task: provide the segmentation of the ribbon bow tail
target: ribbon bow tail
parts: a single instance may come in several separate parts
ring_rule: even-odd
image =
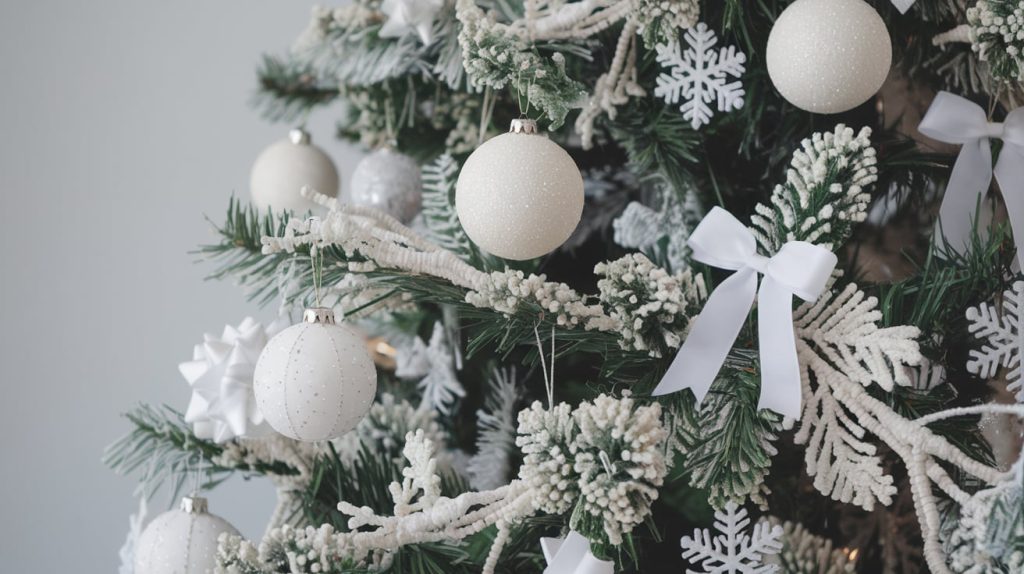
[[[791,241],[783,246],[770,261],[758,294],[758,334],[761,369],[761,384],[758,408],[766,408],[794,419],[800,419],[803,387],[796,345],[792,313],[794,296],[806,301],[815,301],[824,289],[838,261],[836,255],[824,247],[801,241]]]
[[[1024,260],[1024,108],[1018,108],[1007,115],[1003,129],[1003,139],[1004,143],[995,167],[995,176],[999,184],[1013,234],[1018,262]]]
[[[746,266],[723,281],[712,293],[700,314],[693,320],[693,324],[682,346],[652,395],[656,396],[668,394],[689,388],[693,391],[698,404],[702,403],[719,371],[724,363],[747,317],[757,291],[757,271]]]
[[[985,112],[981,107],[967,99],[947,92],[939,92],[919,126],[919,132],[942,143],[963,144],[949,178],[939,213],[939,219],[934,236],[935,243],[941,245],[944,240],[954,251],[961,252],[969,245],[977,216],[976,209],[979,204],[979,196],[983,197],[987,193],[993,174],[989,138],[998,136],[995,130],[999,125],[989,125]]]

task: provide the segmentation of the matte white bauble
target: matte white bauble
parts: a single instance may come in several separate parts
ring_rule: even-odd
[[[206,499],[198,497],[184,497],[179,508],[164,513],[153,519],[140,535],[135,547],[134,574],[204,574],[213,571],[216,565],[218,538],[222,533],[239,534],[233,526],[223,519],[208,512]]]
[[[254,388],[257,406],[270,426],[283,435],[302,441],[328,440],[342,436],[354,428],[365,416],[373,401],[377,384],[376,371],[363,339],[349,328],[335,323],[333,312],[325,307],[305,310],[303,321],[286,329],[272,338],[262,352],[255,367]]]
[[[301,189],[307,186],[327,196],[336,197],[340,186],[338,173],[330,157],[318,147],[312,144],[309,134],[301,129],[294,129],[288,137],[269,146],[258,156],[252,168],[250,182],[252,203],[261,210],[288,210],[299,213],[320,209],[316,203],[301,195]]]
[[[461,170],[456,189],[456,211],[465,233],[484,251],[506,259],[525,260],[545,255],[558,247],[570,237],[581,217],[584,201],[583,181],[579,169],[566,151],[538,132],[536,122],[529,120],[513,120],[510,132],[490,139],[472,153]]]
[[[353,204],[376,208],[394,217],[404,223],[409,223],[420,211],[422,200],[422,188],[420,168],[412,158],[389,147],[384,147],[373,152],[361,160],[352,175],[349,200]]]
[[[876,94],[886,78],[891,66],[892,50],[889,34],[879,14],[862,0],[796,0],[785,9],[774,24],[767,43],[766,60],[769,75],[774,85],[784,98],[797,107],[815,113],[839,113],[860,105]]]

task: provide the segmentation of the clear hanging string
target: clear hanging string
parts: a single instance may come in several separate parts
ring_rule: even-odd
[[[312,268],[312,277],[317,308],[322,306],[322,300],[321,295],[323,275],[323,249],[313,242],[310,247],[310,256]]]
[[[555,370],[554,372],[555,360],[555,326],[552,324],[551,335],[550,372],[544,357],[544,349],[540,338],[538,329],[539,321],[534,326],[535,341],[538,349],[538,353],[541,363],[548,403],[549,410],[553,409],[554,380]]]

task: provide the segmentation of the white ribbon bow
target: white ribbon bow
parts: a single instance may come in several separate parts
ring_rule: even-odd
[[[726,358],[747,317],[757,293],[758,331],[761,365],[761,387],[758,408],[766,408],[795,419],[799,419],[802,393],[792,320],[792,299],[794,295],[806,301],[814,301],[821,294],[838,258],[826,248],[802,241],[788,241],[771,259],[758,254],[754,235],[726,210],[716,207],[708,213],[688,239],[693,259],[715,267],[737,271],[717,287],[694,322],[689,334],[653,395],[663,395],[691,387],[699,404],[703,400]],[[758,273],[765,276],[758,291]]]
[[[542,574],[613,574],[614,563],[610,561],[598,560],[590,551],[590,545],[587,538],[575,531],[571,531],[566,538],[541,538],[541,546],[548,565]]]
[[[946,143],[963,145],[954,165],[940,210],[936,234],[940,233],[952,247],[959,250],[969,243],[979,198],[987,193],[993,174],[1000,185],[1014,237],[1018,258],[1024,257],[1024,108],[1019,108],[1009,113],[1004,123],[988,123],[985,111],[978,105],[962,97],[946,92],[939,92],[918,128],[922,134]],[[993,173],[990,138],[1001,138],[1004,144]]]

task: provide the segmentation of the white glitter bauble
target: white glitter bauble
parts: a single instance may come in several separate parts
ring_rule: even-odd
[[[349,200],[352,204],[372,207],[385,212],[404,223],[409,223],[420,211],[422,199],[422,187],[420,169],[416,162],[408,156],[385,146],[373,152],[360,161],[352,175]]]
[[[298,128],[290,133],[289,138],[276,142],[265,149],[257,158],[252,168],[250,180],[250,188],[252,203],[261,210],[289,210],[300,214],[319,209],[317,204],[301,195],[301,188],[307,186],[327,196],[336,197],[340,186],[338,173],[330,157],[311,142],[309,134]]]
[[[892,50],[889,34],[879,14],[862,0],[796,0],[783,11],[772,28],[767,44],[766,63],[773,84],[783,97],[797,107],[814,113],[839,113],[853,108],[865,102],[877,92],[886,78],[891,66]]]
[[[135,547],[134,574],[204,574],[213,571],[216,565],[218,538],[222,533],[239,534],[233,526],[223,519],[207,512],[207,502],[205,498],[195,497],[184,497],[178,509],[166,512],[153,519],[140,535]]]
[[[578,168],[567,152],[549,139],[537,133],[536,123],[531,120],[513,120],[511,132],[491,138],[472,153],[461,170],[456,189],[456,211],[465,233],[484,251],[506,259],[527,260],[549,253],[567,240],[579,223],[584,203],[583,180]]]
[[[376,371],[363,339],[349,328],[335,323],[333,312],[325,308],[306,309],[302,322],[292,326],[273,337],[260,355],[255,368],[254,388],[257,405],[267,422],[279,433],[298,440],[315,441],[337,438],[352,430],[365,416],[373,401],[377,384]]]

